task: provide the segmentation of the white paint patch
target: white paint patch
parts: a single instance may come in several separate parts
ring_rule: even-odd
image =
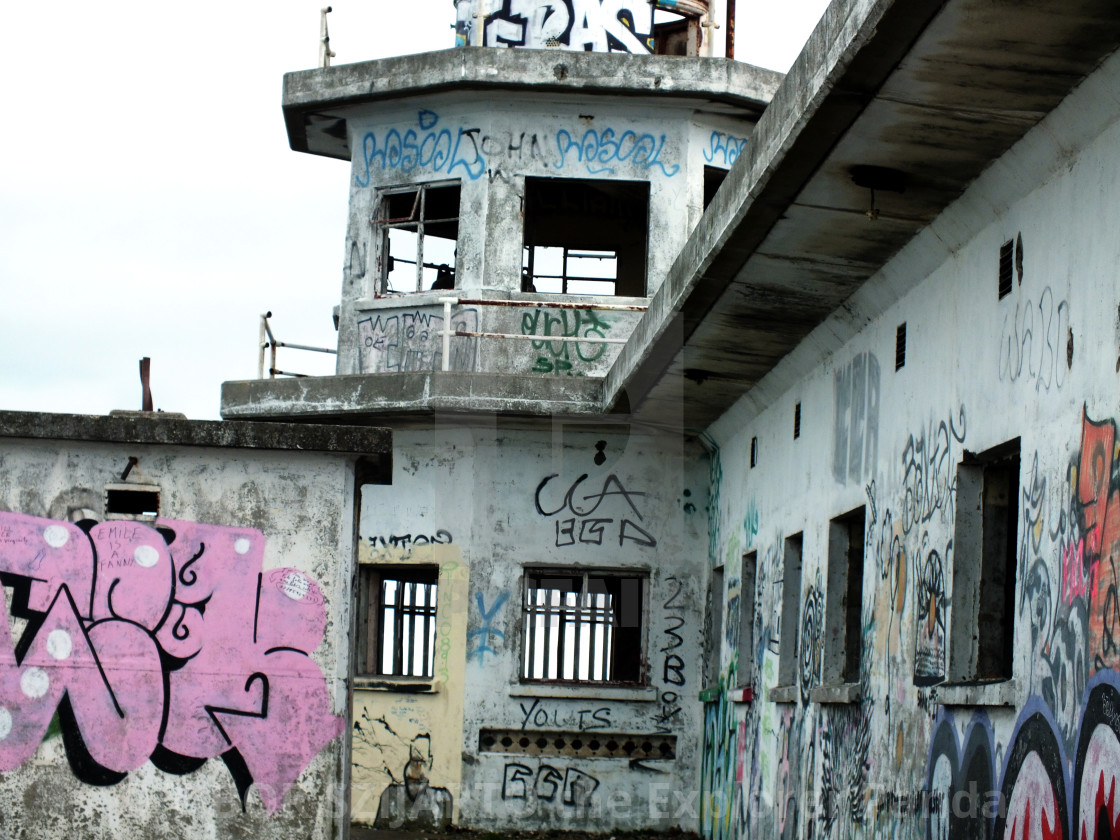
[[[236,540],[234,547],[235,552],[240,555],[244,555],[248,553],[251,547],[251,541],[247,538],[242,537]]]
[[[6,740],[11,732],[13,723],[11,713],[5,708],[0,705],[0,741]]]
[[[47,641],[47,649],[50,656],[57,660],[65,660],[69,658],[72,652],[73,646],[72,640],[69,632],[64,629],[55,629],[49,633]]]
[[[46,695],[50,687],[50,677],[42,668],[32,667],[23,673],[20,683],[23,694],[30,699],[39,699]]]
[[[62,548],[69,540],[69,533],[66,528],[60,525],[50,525],[44,531],[44,539],[51,548]]]
[[[310,584],[305,576],[297,572],[291,572],[285,577],[282,588],[285,595],[294,600],[303,600],[308,594]]]
[[[150,568],[156,565],[160,558],[158,550],[152,546],[146,545],[141,545],[136,548],[134,552],[134,559],[137,564],[145,568]]]

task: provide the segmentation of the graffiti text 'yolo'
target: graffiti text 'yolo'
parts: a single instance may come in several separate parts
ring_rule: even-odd
[[[219,755],[227,763],[243,801],[254,782],[267,809],[273,813],[310,761],[344,729],[344,720],[332,714],[323,673],[309,655],[321,644],[326,624],[325,604],[318,585],[301,571],[289,568],[263,571],[264,537],[259,531],[160,519],[157,529],[133,522],[104,522],[88,528],[21,514],[0,513],[0,575],[14,597],[0,602],[0,773],[18,768],[35,753],[57,711],[73,773],[86,783],[111,786],[150,760],[163,771],[183,776]],[[8,613],[27,622],[20,638],[13,639]]]
[[[601,545],[608,525],[614,531],[616,519],[593,516],[607,498],[618,497],[625,501],[630,510],[640,522],[643,518],[635,502],[635,498],[645,497],[646,493],[626,489],[616,475],[610,474],[605,478],[600,491],[579,495],[580,487],[589,477],[586,473],[577,478],[565,493],[561,502],[549,498],[548,486],[559,474],[550,474],[540,482],[535,493],[535,508],[541,516],[556,517],[568,512],[573,516],[555,519],[556,546],[561,547],[579,544]],[[655,547],[657,541],[650,533],[630,519],[628,514],[618,521],[617,530],[619,546],[628,541],[643,547]]]

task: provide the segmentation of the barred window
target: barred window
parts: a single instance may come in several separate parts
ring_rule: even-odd
[[[360,675],[431,678],[433,674],[438,586],[438,565],[408,566],[387,566],[363,565],[360,570],[358,660],[355,672]]]
[[[644,575],[610,573],[598,571],[576,572],[569,570],[527,570],[525,576],[522,680],[527,681],[625,683],[642,683],[645,679],[643,665]]]

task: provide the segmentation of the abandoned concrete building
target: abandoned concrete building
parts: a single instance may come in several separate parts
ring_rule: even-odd
[[[718,2],[457,2],[456,49],[288,74],[282,103],[292,149],[348,162],[351,172],[335,376],[224,382],[220,424],[146,416],[81,418],[0,413],[0,564],[9,618],[0,647],[0,824],[15,837],[56,838],[74,813],[121,837],[346,837],[348,826],[695,830],[707,838],[1120,838],[1120,234],[1120,11],[1104,0],[835,0],[786,77],[730,60],[735,19]],[[654,7],[684,11],[660,31]]]

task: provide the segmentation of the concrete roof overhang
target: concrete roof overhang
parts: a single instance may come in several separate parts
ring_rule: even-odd
[[[701,432],[744,395],[999,157],[1049,112],[1120,43],[1120,12],[1113,0],[835,0],[755,128],[750,145],[730,173],[604,382],[606,406],[654,423],[682,424],[687,432]],[[853,166],[885,166],[905,175],[905,193],[878,192],[879,220],[868,220],[869,190],[852,182]]]
[[[459,48],[289,73],[284,76],[283,108],[291,149],[349,160],[347,117],[374,104],[389,105],[428,95],[453,92],[458,96],[475,91],[483,101],[502,92],[567,95],[585,98],[592,96],[646,97],[662,102],[679,101],[695,107],[754,117],[763,111],[784,77],[779,73],[726,59],[682,59],[674,57],[520,49]]]

